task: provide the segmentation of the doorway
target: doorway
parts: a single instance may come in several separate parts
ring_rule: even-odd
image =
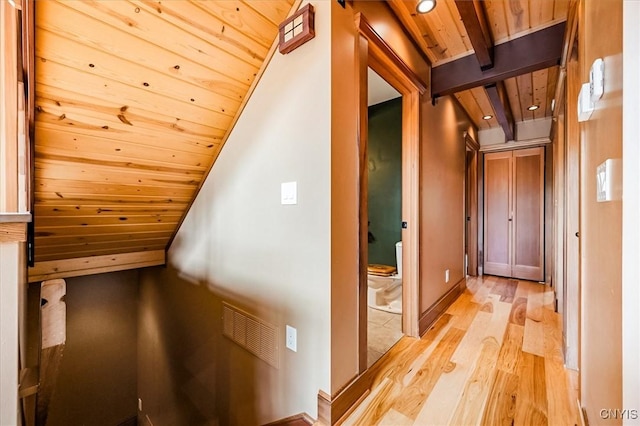
[[[367,318],[367,367],[371,366],[402,337],[402,193],[402,95],[370,68],[368,68],[368,93],[367,190],[368,223]]]
[[[368,77],[370,68],[397,91],[402,95],[402,188],[401,193],[402,205],[401,209],[402,273],[402,334],[418,338],[418,290],[419,264],[418,260],[419,228],[419,160],[420,122],[419,110],[420,96],[426,92],[426,86],[422,81],[379,36],[362,15],[358,13],[356,20],[359,36],[356,46],[356,61],[358,65],[357,82],[359,93],[359,135],[358,139],[359,165],[358,189],[359,193],[359,283],[358,287],[359,337],[359,373],[365,372],[368,367],[367,347],[368,337],[368,273],[368,189],[366,184],[368,177],[367,144],[368,140]]]

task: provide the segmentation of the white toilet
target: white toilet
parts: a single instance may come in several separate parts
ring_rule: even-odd
[[[397,273],[387,276],[382,276],[371,273],[368,273],[368,306],[372,308],[398,314],[402,313],[402,241],[396,243],[396,251]]]

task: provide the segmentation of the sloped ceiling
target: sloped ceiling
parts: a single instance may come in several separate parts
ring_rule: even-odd
[[[243,105],[276,37],[278,24],[290,13],[294,0],[238,1],[134,1],[116,0],[104,1],[36,1],[35,237],[35,262],[125,253],[164,250],[178,226],[207,171],[215,160]]]

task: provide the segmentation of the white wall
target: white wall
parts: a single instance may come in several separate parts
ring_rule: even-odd
[[[637,263],[640,258],[640,224],[638,220],[638,211],[640,211],[640,193],[637,189],[640,181],[640,146],[637,129],[637,121],[640,116],[640,82],[637,77],[640,73],[640,35],[637,24],[640,19],[640,1],[625,0],[623,7],[623,175],[623,281],[622,285],[623,337],[623,408],[636,409],[640,418],[640,345],[640,310],[640,289],[637,278]],[[640,424],[639,418],[624,420],[625,425]]]
[[[330,392],[330,166],[331,132],[330,2],[314,2],[316,13],[316,37],[286,56],[276,52],[181,227],[169,252],[169,262],[187,275],[205,280],[217,293],[231,293],[252,302],[251,313],[277,325],[284,339],[285,323],[297,327],[298,349],[297,353],[281,348],[281,366],[272,390],[284,397],[282,406],[267,421],[304,411],[316,418],[318,389]],[[280,184],[296,180],[298,189],[298,205],[280,205]],[[266,393],[262,398],[274,398]]]
[[[530,120],[516,123],[516,142],[544,138],[549,138],[552,120],[550,116],[545,118]],[[482,146],[487,146],[501,144],[505,144],[505,137],[504,132],[501,127],[494,127],[496,128],[484,129],[478,131],[479,144]]]

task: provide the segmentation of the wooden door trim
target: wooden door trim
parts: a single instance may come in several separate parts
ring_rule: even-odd
[[[474,275],[478,275],[478,228],[478,169],[478,153],[480,146],[472,137],[465,133],[465,141],[467,149],[473,153],[471,162],[467,167],[466,173],[467,173],[465,185],[469,184],[469,188],[465,189],[465,195],[469,197],[468,201],[470,222],[466,245],[467,247],[467,256],[468,262],[465,274]],[[465,230],[467,225],[465,222]]]
[[[403,254],[403,331],[405,335],[419,337],[418,321],[419,317],[418,301],[419,269],[419,211],[420,97],[426,90],[426,85],[381,37],[376,33],[362,13],[357,13],[355,20],[360,35],[356,46],[358,66],[359,110],[360,122],[359,126],[360,168],[360,179],[363,179],[362,169],[366,170],[366,147],[367,130],[364,118],[368,115],[367,98],[367,66],[371,68],[402,94],[402,218],[409,226],[402,230]],[[361,373],[367,369],[366,344],[367,324],[365,320],[367,312],[367,278],[366,274],[368,237],[367,227],[360,225],[360,254],[359,322],[359,369]],[[366,213],[366,199],[361,195],[366,185],[359,183],[360,197],[360,221]]]
[[[368,321],[368,279],[367,275],[368,259],[368,163],[367,155],[368,135],[368,101],[367,97],[368,81],[368,54],[369,42],[367,38],[360,35],[357,40],[356,55],[357,74],[359,81],[358,118],[359,123],[357,140],[358,146],[358,185],[359,213],[358,227],[359,231],[358,247],[359,257],[358,312],[358,366],[359,374],[367,370],[368,357],[367,353],[368,343],[367,325]]]

